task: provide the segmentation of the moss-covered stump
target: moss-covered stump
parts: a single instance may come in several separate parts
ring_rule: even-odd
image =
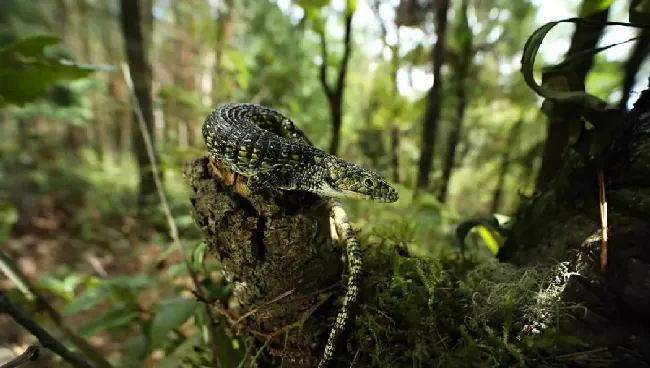
[[[610,367],[619,366],[650,367],[650,262],[650,91],[644,91],[627,118],[609,122],[611,128],[606,133],[611,143],[594,158],[586,161],[573,151],[568,152],[566,163],[548,189],[536,196],[518,215],[513,234],[502,249],[499,259],[524,267],[539,264],[565,262],[568,268],[569,281],[561,299],[568,303],[579,303],[571,315],[561,321],[561,329],[579,337],[586,343],[585,351],[601,350],[608,358],[586,366]],[[601,268],[601,241],[599,195],[597,172],[601,167],[604,172],[608,210],[608,223],[607,266],[604,272]]]
[[[200,158],[185,166],[185,175],[194,192],[191,197],[195,219],[204,232],[208,250],[221,262],[223,274],[233,289],[231,302],[218,310],[226,315],[231,331],[257,339],[258,349],[266,344],[267,351],[257,361],[261,363],[267,358],[278,362],[283,358],[285,366],[313,367],[322,352],[336,308],[335,301],[343,290],[339,288],[342,269],[340,247],[333,247],[328,209],[325,201],[309,193],[272,191],[250,195],[245,186],[245,178],[240,177],[206,158]]]

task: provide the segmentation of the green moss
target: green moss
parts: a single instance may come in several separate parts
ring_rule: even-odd
[[[381,367],[488,367],[529,366],[552,359],[552,349],[580,342],[573,338],[556,334],[554,326],[566,307],[559,303],[567,273],[562,265],[524,269],[492,261],[478,264],[449,257],[405,256],[404,248],[382,243],[366,249],[366,277],[362,292],[365,299],[358,312],[355,333],[357,347],[356,366]]]

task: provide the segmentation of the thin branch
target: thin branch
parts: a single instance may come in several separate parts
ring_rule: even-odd
[[[104,368],[113,368],[106,358],[84,339],[64,324],[62,316],[47,301],[36,289],[31,283],[26,276],[22,274],[8,255],[0,251],[0,271],[5,274],[28,299],[34,301],[39,309],[45,312],[52,321],[72,344],[90,359],[97,367]]]
[[[169,234],[172,239],[173,243],[182,257],[195,288],[195,291],[204,301],[206,298],[197,275],[193,269],[189,260],[185,253],[178,234],[178,230],[174,220],[159,176],[158,165],[155,158],[151,137],[147,129],[145,119],[136,96],[132,78],[128,64],[122,61],[122,69],[124,78],[129,91],[142,135],[152,168],[154,181],[169,228]],[[205,312],[209,320],[210,342],[213,359],[216,368],[220,367],[220,362],[218,358],[218,352],[212,324],[214,323],[214,317],[208,304],[204,304]]]
[[[18,367],[26,363],[30,362],[35,361],[39,358],[40,352],[39,345],[31,345],[21,354],[5,364],[0,367],[1,368],[13,368]]]
[[[320,80],[323,88],[328,99],[331,100],[333,97],[333,92],[327,81],[327,72],[328,56],[327,45],[325,37],[325,32],[320,33],[320,37],[321,55],[322,61],[320,67]]]
[[[352,46],[351,36],[353,12],[350,11],[350,9],[346,9],[344,47],[344,53],[342,58],[338,76],[336,84],[336,94],[341,96],[344,88],[345,81],[345,77],[348,69]]]
[[[35,322],[23,314],[1,290],[0,293],[0,312],[10,315],[14,320],[38,339],[42,346],[54,352],[76,368],[92,368],[91,365],[67,349],[62,343],[57,340],[44,329]]]

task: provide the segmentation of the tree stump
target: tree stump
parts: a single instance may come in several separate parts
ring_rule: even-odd
[[[209,251],[220,261],[225,278],[233,288],[231,302],[222,310],[226,315],[230,329],[243,335],[256,337],[258,349],[266,343],[271,356],[266,356],[268,364],[283,358],[285,366],[314,367],[320,355],[337,310],[334,303],[341,294],[340,284],[343,267],[340,248],[333,245],[328,206],[325,200],[310,193],[294,191],[272,191],[250,194],[245,185],[245,179],[216,162],[205,157],[194,160],[185,167],[185,175],[194,192],[191,196],[195,219],[203,231]],[[265,359],[259,357],[258,362],[262,363]]]

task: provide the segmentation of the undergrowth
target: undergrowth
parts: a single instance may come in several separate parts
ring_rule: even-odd
[[[539,362],[552,363],[553,350],[559,346],[580,344],[576,339],[556,334],[557,320],[570,306],[561,305],[559,299],[567,274],[562,265],[524,269],[498,263],[479,249],[473,249],[467,258],[460,258],[448,235],[459,215],[426,194],[416,199],[404,188],[399,188],[403,198],[392,206],[364,201],[346,201],[345,205],[365,247],[365,278],[362,293],[364,300],[359,309],[352,341],[352,367],[478,367],[533,366]],[[121,356],[110,359],[124,363],[162,348],[169,362],[195,360],[200,354],[192,346],[201,345],[202,319],[193,299],[176,296],[184,287],[175,283],[183,268],[180,262],[169,264],[162,270],[154,259],[153,264],[143,267],[150,274],[139,277],[115,274],[102,279],[77,271],[54,272],[40,280],[39,286],[61,296],[58,303],[68,317],[84,311],[97,313],[81,326],[79,331],[86,339],[105,331],[113,337],[140,325],[141,331],[125,344]],[[99,162],[91,156],[83,156],[79,165],[66,167],[59,159],[36,162],[3,160],[0,172],[5,178],[12,177],[2,192],[39,196],[49,196],[59,203],[55,210],[67,209],[66,227],[57,229],[82,240],[84,247],[106,243],[114,252],[120,243],[133,248],[134,243],[110,235],[123,232],[125,219],[136,217],[137,197],[136,166],[132,163]],[[188,248],[194,248],[200,237],[190,213],[187,189],[179,174],[166,174],[166,189],[170,195],[172,210]],[[159,208],[154,207],[145,219],[140,218],[133,226],[165,227]],[[146,315],[142,313],[136,295],[155,288],[168,289],[148,302]],[[164,232],[152,230],[152,242],[163,245],[157,257],[164,259],[169,255]],[[184,338],[180,327],[193,317],[195,331]],[[222,355],[227,355],[232,341],[224,335]],[[177,331],[173,340],[158,330]],[[194,264],[205,272],[203,261]],[[162,318],[173,323],[155,324]],[[20,214],[30,213],[22,207]],[[132,255],[139,254],[130,247]],[[95,308],[103,305],[101,313]]]
[[[358,312],[355,336],[358,352],[353,367],[511,367],[539,366],[542,361],[547,366],[556,366],[552,357],[554,349],[579,345],[580,341],[570,336],[564,336],[557,333],[558,320],[574,306],[563,305],[559,298],[569,274],[563,264],[542,267],[521,269],[494,260],[478,263],[451,257],[412,256],[405,248],[383,242],[366,247],[366,276],[362,293],[365,299]]]

